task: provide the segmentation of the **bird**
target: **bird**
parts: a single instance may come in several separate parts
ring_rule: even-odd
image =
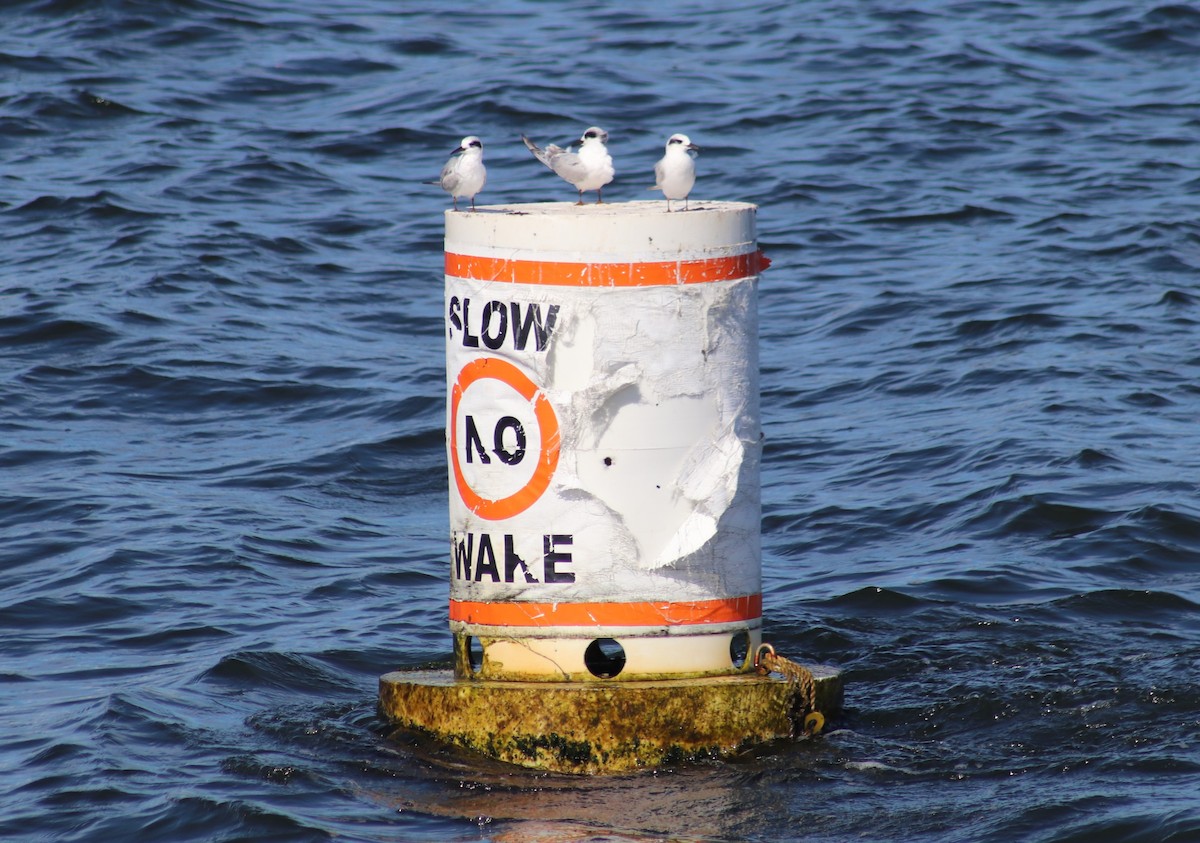
[[[649,190],[661,190],[667,201],[667,211],[671,210],[671,200],[684,199],[686,211],[688,209],[687,200],[695,182],[695,165],[691,151],[699,151],[699,147],[690,141],[687,135],[675,132],[667,141],[664,155],[654,166],[655,183]]]
[[[472,211],[475,211],[474,198],[482,190],[486,182],[486,169],[483,163],[483,145],[479,137],[471,135],[463,138],[459,147],[452,152],[451,156],[442,169],[439,182],[441,187],[452,196],[456,212],[458,198],[465,197],[470,198]]]
[[[579,193],[578,205],[583,205],[583,191],[596,190],[598,195],[597,203],[602,204],[602,188],[613,180],[615,173],[612,160],[606,148],[608,133],[602,129],[594,126],[587,129],[582,136],[580,149],[577,154],[553,144],[548,144],[544,150],[522,134],[521,138],[525,145],[537,159],[577,189]]]

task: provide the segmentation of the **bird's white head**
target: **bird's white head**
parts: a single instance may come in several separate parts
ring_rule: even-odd
[[[691,139],[687,135],[680,133],[674,133],[668,140],[666,146],[666,150],[670,151],[674,147],[679,147],[686,150],[698,151],[700,148],[689,140]]]
[[[478,136],[467,136],[462,139],[460,146],[453,152],[465,152],[471,149],[478,149],[481,154],[483,147],[482,142]]]
[[[585,144],[592,142],[598,142],[601,144],[606,144],[608,139],[608,134],[605,130],[594,126],[587,129],[582,136],[581,142]]]

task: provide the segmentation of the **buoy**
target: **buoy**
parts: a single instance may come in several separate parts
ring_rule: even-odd
[[[704,202],[685,212],[666,214],[663,201],[584,206],[562,203],[488,206],[469,212],[446,211],[447,446],[450,479],[449,620],[456,652],[453,674],[394,672],[381,678],[381,712],[395,723],[517,764],[571,772],[617,772],[699,753],[724,755],[746,745],[803,730],[805,714],[830,714],[840,705],[841,679],[833,669],[765,666],[760,656],[762,617],[760,532],[757,283],[765,261],[757,246],[753,204]]]

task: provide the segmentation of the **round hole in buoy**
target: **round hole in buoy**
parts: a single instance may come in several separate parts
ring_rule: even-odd
[[[626,659],[624,649],[615,639],[606,638],[593,640],[587,648],[584,654],[584,663],[588,670],[595,676],[599,678],[612,678],[618,675],[624,668]]]
[[[613,463],[613,459],[610,457],[605,457],[603,461],[604,464],[607,468],[607,466],[611,466]]]
[[[732,664],[735,668],[742,669],[747,666],[747,661],[750,655],[750,635],[748,630],[740,630],[731,635],[730,648],[730,656]]]

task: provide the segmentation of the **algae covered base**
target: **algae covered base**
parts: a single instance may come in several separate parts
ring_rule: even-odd
[[[797,686],[779,677],[749,674],[681,680],[555,683],[457,679],[450,670],[389,672],[380,678],[380,714],[400,729],[419,730],[441,740],[515,765],[558,772],[588,774],[626,772],[699,757],[727,757],[759,743],[792,736]],[[841,708],[842,684],[838,670],[811,665],[817,710],[829,717]]]

